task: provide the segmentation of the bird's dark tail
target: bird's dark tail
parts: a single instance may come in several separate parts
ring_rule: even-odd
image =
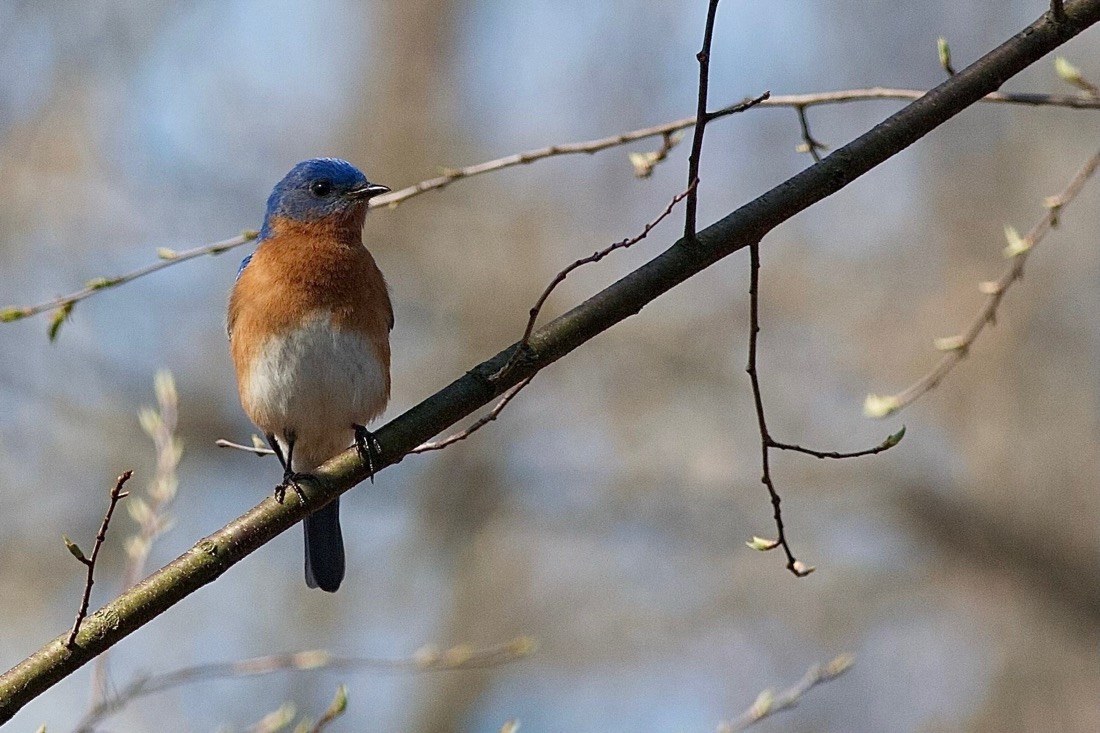
[[[304,521],[305,543],[305,577],[307,585],[312,588],[319,588],[328,592],[335,592],[339,587],[345,575],[345,557],[339,518],[339,498],[306,517]]]

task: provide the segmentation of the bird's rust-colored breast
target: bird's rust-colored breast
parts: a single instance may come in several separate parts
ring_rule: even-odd
[[[230,297],[228,317],[232,354],[239,377],[243,377],[268,337],[285,334],[297,328],[305,318],[320,311],[329,313],[333,328],[360,332],[372,343],[387,372],[390,360],[389,332],[393,324],[393,311],[385,281],[371,254],[363,245],[359,233],[321,222],[307,223],[278,218],[273,224],[271,235],[260,243],[247,267],[242,271]],[[243,396],[246,385],[240,384]]]

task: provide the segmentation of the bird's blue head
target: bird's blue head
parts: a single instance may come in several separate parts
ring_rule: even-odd
[[[266,238],[271,232],[273,218],[284,218],[301,222],[311,222],[331,218],[351,226],[361,226],[368,199],[390,191],[388,187],[370,182],[361,171],[346,161],[334,158],[317,158],[300,162],[276,185],[268,199],[261,237]]]

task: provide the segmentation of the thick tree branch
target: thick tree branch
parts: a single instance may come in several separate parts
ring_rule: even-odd
[[[663,253],[533,334],[528,354],[499,380],[489,379],[509,360],[514,344],[380,429],[376,435],[383,448],[375,469],[397,462],[410,450],[622,320],[634,315],[655,298],[725,257],[759,240],[776,226],[832,194],[923,137],[1053,49],[1100,20],[1100,0],[1078,0],[1065,6],[1065,20],[1055,23],[1047,13],[1023,31],[846,146],[698,233],[693,244],[680,240]],[[8,720],[29,701],[191,593],[219,577],[239,561],[302,519],[309,511],[292,496],[281,505],[269,497],[253,509],[195,545],[183,555],[86,619],[72,649],[65,647],[66,635],[60,636],[0,677],[0,723]],[[368,478],[368,469],[351,448],[317,469],[318,484],[305,486],[311,502],[323,503]]]

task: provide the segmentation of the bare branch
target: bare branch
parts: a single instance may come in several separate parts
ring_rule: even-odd
[[[132,271],[113,277],[101,277],[90,280],[82,290],[31,306],[10,307],[0,310],[0,323],[17,321],[47,311],[57,311],[63,318],[67,317],[76,303],[104,290],[114,288],[181,262],[207,255],[216,255],[255,240],[260,235],[255,229],[244,232],[236,237],[181,252],[177,252],[163,248],[157,250],[160,260]],[[55,324],[60,325],[60,319],[55,319]]]
[[[878,454],[897,446],[905,434],[906,430],[904,426],[897,432],[890,435],[874,448],[851,452],[822,451],[809,448],[796,444],[789,444],[773,440],[769,440],[771,447],[781,450],[803,453],[821,459],[849,459]]]
[[[192,683],[220,679],[255,677],[282,672],[307,671],[320,669],[365,670],[394,673],[410,673],[490,668],[516,661],[531,655],[537,650],[537,642],[530,637],[522,636],[505,643],[479,648],[464,644],[444,650],[431,646],[424,647],[409,659],[388,659],[369,657],[336,657],[325,649],[306,650],[284,654],[256,657],[232,662],[201,664],[156,675],[139,677],[128,683],[111,696],[100,701],[78,723],[73,733],[91,733],[101,721],[118,712],[136,699]]]
[[[214,444],[220,447],[229,448],[251,453],[258,456],[273,455],[274,451],[270,448],[257,444],[250,446],[237,443],[224,439],[217,439]]]
[[[1063,191],[1045,200],[1046,212],[1022,238],[1010,227],[1006,227],[1006,234],[1010,241],[1005,253],[1011,260],[997,280],[979,283],[979,290],[987,297],[969,324],[960,334],[936,340],[937,348],[945,352],[939,362],[926,374],[900,392],[890,395],[869,394],[864,403],[864,413],[871,417],[885,417],[904,408],[937,386],[948,373],[967,356],[970,348],[988,325],[994,325],[998,308],[1009,288],[1023,276],[1025,264],[1030,253],[1052,228],[1056,227],[1063,207],[1075,198],[1100,165],[1100,150],[1079,169]]]
[[[719,0],[709,0],[702,47],[696,57],[699,64],[698,99],[693,138],[688,164],[688,174],[687,178],[688,194],[685,209],[685,221],[684,238],[690,241],[696,237],[696,221],[697,199],[700,161],[706,125],[711,119],[707,111],[707,102],[709,87],[709,66],[714,24]]]
[[[809,669],[803,677],[791,687],[778,693],[769,689],[761,692],[751,707],[735,720],[722,722],[717,726],[718,733],[735,733],[743,730],[774,714],[794,707],[808,691],[819,685],[836,679],[850,669],[854,661],[854,657],[848,653],[837,657],[826,665],[815,665]]]
[[[90,595],[94,582],[94,572],[99,552],[106,539],[107,532],[115,509],[119,501],[129,494],[122,490],[132,475],[132,471],[128,470],[119,476],[114,487],[109,494],[109,505],[105,513],[95,539],[93,548],[90,556],[86,557],[77,546],[66,538],[65,542],[71,552],[80,562],[86,566],[86,579],[81,602],[72,628],[69,633],[65,644],[69,649],[73,648],[82,623],[87,616],[90,600]]]
[[[762,483],[766,486],[773,508],[773,517],[777,532],[777,539],[766,546],[756,546],[757,549],[768,550],[781,546],[787,558],[787,567],[796,577],[804,577],[813,572],[814,568],[796,559],[789,544],[782,516],[781,499],[770,472],[770,450],[773,444],[767,425],[757,366],[757,345],[759,330],[759,300],[758,296],[760,263],[759,258],[759,244],[754,242],[749,244],[750,256],[750,317],[748,362],[746,369],[750,379],[760,438],[761,452]]]
[[[653,220],[646,224],[641,233],[619,241],[586,257],[578,259],[557,273],[540,295],[535,304],[529,311],[529,317],[523,334],[511,358],[493,379],[499,379],[516,365],[528,349],[531,337],[541,311],[552,292],[575,270],[585,265],[598,262],[616,250],[629,248],[646,238],[650,232],[671,214],[677,204],[695,190],[697,182],[694,182],[684,191],[673,197],[666,209]]]
[[[802,453],[822,459],[846,459],[881,453],[897,445],[905,435],[905,427],[887,437],[882,443],[870,449],[847,453],[831,451],[821,451],[775,440],[770,433],[767,423],[757,362],[758,346],[758,336],[760,331],[759,310],[759,276],[760,268],[759,243],[749,243],[750,257],[750,320],[748,354],[746,371],[749,375],[760,440],[760,449],[762,474],[761,479],[767,490],[773,507],[773,517],[777,533],[776,539],[772,540],[754,536],[746,545],[752,549],[765,552],[781,547],[787,559],[787,567],[796,577],[805,577],[816,569],[797,559],[790,546],[782,515],[782,501],[771,472],[770,461],[770,450],[775,449]]]
[[[828,150],[828,146],[821,143],[814,138],[811,133],[808,122],[805,105],[800,105],[795,107],[799,120],[802,142],[798,149],[799,152],[808,152],[816,163],[820,163],[822,159],[820,152]]]

